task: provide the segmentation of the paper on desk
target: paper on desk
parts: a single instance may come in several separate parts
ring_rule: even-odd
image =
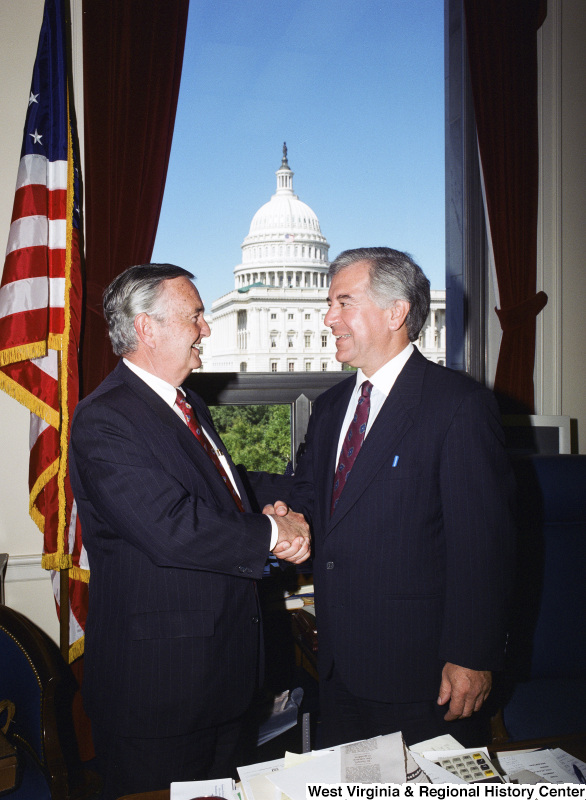
[[[433,751],[425,751],[421,753],[426,759],[433,760],[443,758],[451,758],[463,755],[464,754],[482,752],[490,762],[491,761],[487,747],[465,748],[460,747],[452,750]]]
[[[235,800],[236,796],[234,780],[229,779],[220,779],[216,780],[175,782],[170,783],[170,800],[191,800],[195,798],[206,796],[216,796],[225,798],[227,800]]]
[[[340,752],[338,748],[319,756],[311,758],[307,761],[283,770],[266,774],[267,779],[292,800],[306,800],[306,783],[340,783]]]
[[[586,774],[586,763],[568,753],[559,747],[551,750],[552,753],[565,770],[571,774],[575,774],[572,766],[575,765],[581,770],[583,774]]]
[[[575,774],[567,772],[560,762],[550,750],[538,750],[533,752],[517,753],[510,753],[502,750],[496,754],[496,762],[503,772],[509,775],[524,770],[528,770],[544,778],[551,783],[579,783]]]
[[[273,784],[266,775],[255,775],[241,785],[246,796],[246,800],[286,800],[286,796]]]
[[[446,734],[414,744],[409,747],[410,751],[420,754],[433,751],[459,750],[463,749],[462,745],[450,734]]]
[[[242,788],[247,800],[282,800],[281,793],[265,776],[269,773],[275,772],[283,768],[285,759],[281,758],[265,762],[262,762],[237,768],[238,773],[242,784]]]
[[[299,754],[286,751],[284,761],[284,767],[289,768],[306,762],[314,757],[311,753],[305,753]]]
[[[238,767],[237,770],[239,777],[242,782],[256,775],[277,771],[283,768],[286,760],[282,758],[270,760],[271,761],[260,762],[250,765],[242,766]]]
[[[341,781],[349,783],[389,783],[402,784],[408,782],[430,782],[427,778],[406,747],[401,732],[380,736],[343,746],[341,750]]]

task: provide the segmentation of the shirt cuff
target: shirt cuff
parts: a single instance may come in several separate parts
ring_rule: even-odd
[[[278,541],[278,526],[274,518],[270,515],[266,514],[271,524],[271,536],[269,550],[272,552]]]

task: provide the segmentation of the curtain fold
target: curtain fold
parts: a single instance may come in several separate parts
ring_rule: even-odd
[[[547,302],[547,295],[536,288],[539,144],[538,133],[537,31],[544,18],[546,4],[538,0],[464,0],[469,61],[480,157],[485,190],[485,202],[501,306],[497,311],[502,330],[502,336],[494,388],[505,411],[533,413],[536,318]]]
[[[82,347],[82,392],[85,396],[111,371],[117,359],[112,354],[102,313],[102,292],[111,280],[128,266],[149,261],[153,250],[162,201],[172,140],[182,67],[189,0],[83,0],[86,264],[85,311]]]

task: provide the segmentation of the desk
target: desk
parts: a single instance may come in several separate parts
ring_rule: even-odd
[[[539,739],[514,742],[503,744],[488,745],[488,749],[491,756],[498,752],[508,752],[536,748],[554,748],[559,747],[582,761],[586,761],[586,733],[569,736]],[[117,800],[170,800],[170,790],[157,791],[137,794],[127,795]]]

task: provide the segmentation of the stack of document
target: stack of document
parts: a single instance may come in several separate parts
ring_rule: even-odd
[[[238,769],[244,800],[306,800],[306,784],[373,783],[390,783],[401,784],[415,782],[430,782],[414,760],[405,744],[401,732],[301,755],[287,753],[283,759]]]
[[[495,767],[495,776],[491,780],[519,783],[581,783],[586,772],[586,764],[559,749],[499,753],[491,760],[486,748],[464,749],[452,736],[443,736],[406,748],[401,732],[304,754],[286,753],[283,758],[238,768],[240,783],[236,786],[232,780],[171,783],[171,800],[191,800],[196,797],[211,796],[234,800],[306,800],[306,784],[375,783],[387,784],[426,783],[446,784],[476,782],[472,777],[464,778],[450,765],[462,763],[468,754],[473,754],[484,765],[486,774]]]
[[[306,784],[373,783],[387,783],[400,784],[429,781],[406,747],[401,732],[391,734],[305,754],[286,753],[284,758],[239,768],[240,785],[237,789],[229,782],[184,782],[171,784],[171,800],[186,800],[211,794],[231,800],[306,800]]]

